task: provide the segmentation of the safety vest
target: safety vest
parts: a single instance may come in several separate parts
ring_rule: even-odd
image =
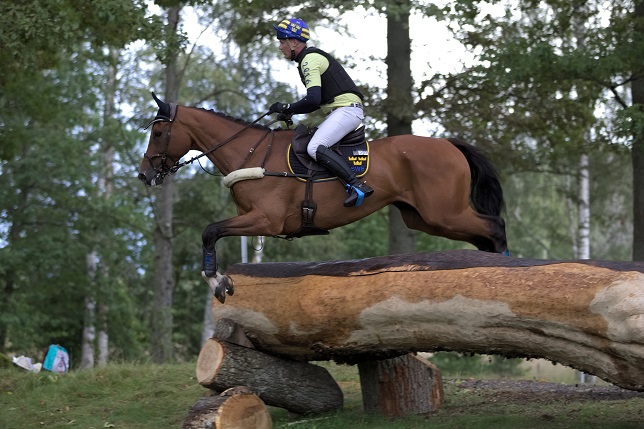
[[[305,85],[305,78],[301,68],[301,63],[304,57],[310,53],[317,53],[323,55],[329,62],[329,66],[325,72],[321,74],[321,84],[322,100],[321,104],[328,104],[332,103],[335,97],[344,93],[354,93],[364,100],[364,96],[362,95],[352,79],[341,65],[330,55],[321,49],[313,47],[308,47],[299,53],[295,60],[298,64],[298,70],[301,80]]]

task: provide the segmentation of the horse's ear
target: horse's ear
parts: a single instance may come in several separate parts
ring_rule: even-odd
[[[153,98],[161,110],[165,105],[167,103],[165,103],[158,98],[154,92],[151,92]]]
[[[154,92],[151,92],[152,95],[159,108],[156,118],[161,117],[171,121],[174,119],[174,115],[175,105],[167,103],[159,99]]]

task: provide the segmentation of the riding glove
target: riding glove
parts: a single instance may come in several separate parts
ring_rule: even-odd
[[[269,113],[288,113],[288,110],[290,106],[290,104],[278,102],[272,104],[269,108]]]
[[[277,120],[285,122],[288,127],[289,127],[293,125],[292,115],[290,114],[281,113],[277,115]]]

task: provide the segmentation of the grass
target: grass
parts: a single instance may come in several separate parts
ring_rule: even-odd
[[[15,367],[0,368],[0,428],[6,429],[39,428],[116,428],[125,429],[180,428],[187,412],[206,391],[195,381],[195,362],[160,366],[156,365],[116,364],[103,368],[86,371],[74,371],[60,376],[47,372],[32,374]],[[438,412],[429,416],[410,416],[399,419],[389,419],[376,415],[365,415],[362,409],[360,389],[356,367],[325,364],[345,393],[345,405],[342,410],[328,415],[309,417],[295,422],[284,409],[269,407],[274,428],[317,429],[414,429],[418,428],[455,429],[484,428],[505,429],[584,428],[627,429],[644,427],[644,399],[642,395],[631,399],[585,401],[549,399],[539,395],[524,395],[526,399],[521,402],[509,400],[507,396],[495,392],[464,388],[457,380],[445,378],[444,404]]]

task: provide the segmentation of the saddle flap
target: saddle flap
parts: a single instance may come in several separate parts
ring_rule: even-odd
[[[312,175],[312,178],[317,180],[326,179],[334,179],[335,176],[309,156],[307,150],[307,146],[312,136],[318,128],[309,128],[302,125],[298,125],[287,155],[288,164],[292,173],[303,175]],[[332,147],[346,160],[358,178],[367,173],[368,165],[369,146],[365,139],[365,127],[361,126],[347,135],[337,144]]]

